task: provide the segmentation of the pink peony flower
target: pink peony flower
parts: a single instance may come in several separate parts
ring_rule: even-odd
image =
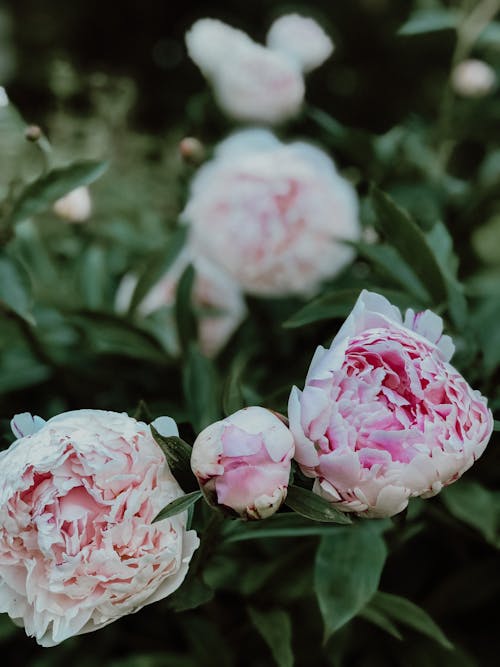
[[[191,195],[183,215],[184,220],[191,224],[191,242],[195,253],[206,256],[222,268],[247,292],[260,295],[312,294],[323,280],[336,275],[353,258],[353,250],[343,241],[360,239],[357,199],[353,187],[338,174],[333,163],[324,152],[306,143],[283,144],[271,133],[265,130],[246,130],[233,135],[218,146],[214,159],[199,170],[192,184]]]
[[[201,432],[193,445],[191,467],[210,503],[231,509],[244,519],[264,519],[276,512],[286,498],[291,462],[294,452],[294,442],[290,431],[275,413],[260,407],[247,407],[221,421],[214,423]]]
[[[473,390],[449,362],[454,350],[452,339],[442,334],[442,319],[428,310],[417,314],[408,309],[403,323],[400,311],[380,295],[364,291],[328,350],[318,347],[311,364],[303,392],[294,387],[289,400],[290,427],[296,442],[296,458],[305,474],[315,478],[314,491],[346,511],[373,517],[392,516],[405,508],[411,496],[431,497],[460,477],[484,451],[492,431],[493,421],[485,398]]]
[[[195,23],[186,35],[186,41],[189,55],[212,85],[217,102],[224,112],[237,120],[268,123],[274,124],[285,120],[299,112],[304,98],[305,88],[302,74],[294,59],[278,51],[271,50],[255,42],[245,33],[213,19],[201,19]]]
[[[79,223],[84,222],[90,217],[92,210],[92,202],[89,191],[87,187],[82,186],[73,190],[66,195],[55,202],[53,208],[55,213],[61,218],[70,223]]]
[[[314,19],[296,14],[288,14],[280,17],[272,24],[267,36],[267,44],[269,48],[287,55],[296,61],[298,65],[304,72],[308,72],[320,66],[329,58],[333,51],[333,44],[330,38]]]
[[[246,316],[246,305],[240,289],[233,279],[201,255],[194,257],[187,251],[182,253],[167,272],[152,288],[139,305],[138,312],[144,317],[162,308],[171,308],[175,305],[177,285],[182,274],[191,260],[196,271],[193,289],[193,304],[198,317],[198,335],[201,348],[205,355],[213,357],[224,347]],[[116,294],[116,309],[122,313],[128,310],[133,293],[137,284],[137,278],[131,274],[127,274],[122,281]],[[170,340],[170,353],[179,354],[178,341]],[[170,327],[174,329],[173,316]]]
[[[0,455],[0,612],[6,612],[43,646],[53,646],[73,635],[93,631],[168,595],[178,588],[185,577],[191,557],[198,544],[195,531],[186,531],[186,513],[152,524],[154,518],[163,507],[183,493],[169,470],[162,452],[151,436],[148,426],[124,414],[95,410],[79,410],[62,414],[45,422],[26,413],[13,419],[13,431],[21,437]],[[178,433],[173,419],[161,418],[156,425],[165,435]]]

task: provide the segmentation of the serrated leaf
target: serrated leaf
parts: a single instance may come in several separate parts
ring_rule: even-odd
[[[99,178],[108,168],[108,163],[104,161],[93,161],[89,160],[75,163],[65,167],[52,170],[26,187],[16,202],[9,218],[9,223],[14,224],[45,211],[57,200],[80,186],[87,185]]]
[[[330,536],[322,537],[316,556],[314,574],[314,584],[319,606],[323,620],[326,640],[337,630],[359,613],[376,592],[387,555],[387,551],[384,541],[375,528],[366,521],[348,528],[339,528]]]
[[[1,252],[0,255],[0,304],[27,321],[33,325],[33,319],[30,313],[31,303],[31,282],[28,274],[21,263],[14,258]]]
[[[462,480],[445,488],[442,492],[440,497],[449,511],[457,518],[480,532],[488,542],[495,542],[497,527],[497,516],[494,497],[491,493],[477,482],[466,480]]]
[[[160,511],[158,515],[154,518],[153,522],[157,522],[183,512],[196,503],[203,495],[201,491],[194,491],[177,498]]]
[[[430,9],[426,10],[418,10],[398,29],[398,35],[408,36],[417,35],[445,30],[456,29],[459,19],[459,14],[455,11],[444,9]]]
[[[391,621],[383,612],[373,607],[369,603],[359,614],[360,617],[380,628],[398,640],[402,640],[403,637],[396,626]]]
[[[352,522],[348,515],[338,510],[330,503],[316,494],[306,489],[291,484],[288,488],[285,504],[299,514],[314,521],[328,522],[342,524],[351,524]]]
[[[427,290],[433,297],[436,303],[445,302],[447,295],[447,289],[446,280],[439,263],[426,237],[422,231],[403,209],[398,206],[389,196],[373,186],[371,194],[373,204],[376,215],[376,227],[390,245],[394,247],[405,261],[410,265]]]
[[[416,630],[439,643],[442,647],[452,650],[453,646],[436,623],[433,620],[426,611],[409,600],[403,597],[386,593],[379,591],[374,596],[370,602],[369,606],[387,615],[399,623]]]
[[[261,611],[249,606],[248,611],[252,622],[270,649],[274,659],[278,667],[293,667],[294,660],[291,643],[292,630],[289,616],[285,611],[277,609],[267,611]]]
[[[220,418],[218,395],[217,377],[213,363],[199,351],[196,345],[191,344],[188,350],[183,371],[183,386],[185,398],[194,430],[198,433],[206,427]]]
[[[150,424],[151,432],[155,440],[162,450],[172,473],[181,487],[185,492],[197,490],[198,485],[194,476],[191,470],[190,461],[192,448],[183,440],[176,436],[163,436]]]

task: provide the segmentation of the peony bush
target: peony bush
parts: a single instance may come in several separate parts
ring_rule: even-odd
[[[176,7],[155,2],[139,13],[131,1],[95,12],[80,0],[66,13],[37,12],[24,0],[0,10],[0,306],[0,645],[5,662],[33,667],[101,664],[113,667],[402,666],[477,667],[496,664],[500,478],[496,444],[500,404],[499,207],[497,2],[482,0],[475,4],[358,2],[289,7],[254,5]]]

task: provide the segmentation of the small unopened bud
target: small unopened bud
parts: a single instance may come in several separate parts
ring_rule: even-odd
[[[202,163],[205,158],[206,151],[204,145],[196,137],[184,137],[179,144],[179,153],[184,161],[190,164],[198,165]]]
[[[56,201],[53,208],[56,215],[68,222],[75,223],[85,222],[90,216],[92,208],[92,202],[88,188],[81,186],[68,193],[68,194]]]
[[[28,141],[35,142],[39,141],[43,134],[43,133],[40,127],[36,125],[31,125],[25,128],[25,137]]]
[[[494,69],[483,61],[474,59],[469,59],[462,62],[455,67],[452,73],[452,84],[456,93],[465,97],[483,97],[492,91],[496,82],[496,77]]]

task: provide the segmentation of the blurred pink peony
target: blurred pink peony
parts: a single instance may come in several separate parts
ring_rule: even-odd
[[[193,305],[198,318],[198,334],[201,350],[209,357],[215,356],[226,344],[246,316],[246,305],[241,291],[232,278],[219,269],[212,263],[200,255],[194,256],[187,250],[181,254],[167,272],[146,295],[138,307],[138,311],[141,315],[146,316],[164,307],[172,308],[175,304],[177,285],[182,274],[191,260],[196,271],[193,292]],[[137,278],[129,273],[123,279],[118,289],[116,299],[116,309],[122,313],[127,311],[137,283]],[[171,341],[171,353],[175,354],[179,352],[178,341]],[[173,313],[171,327],[174,328]]]
[[[354,251],[344,241],[356,241],[360,235],[357,200],[353,187],[338,174],[333,163],[324,152],[306,143],[283,144],[271,133],[265,130],[246,130],[233,135],[218,146],[214,159],[199,170],[192,183],[191,194],[182,218],[191,225],[191,242],[195,253],[204,254],[228,273],[248,293],[271,296],[294,294],[310,295],[317,289],[322,280],[333,277],[353,259]]]
[[[214,19],[201,19],[195,23],[185,36],[189,55],[212,85],[217,102],[224,112],[238,120],[273,124],[284,121],[299,112],[304,98],[305,88],[303,77],[299,67],[294,59],[278,51],[271,50],[255,42],[245,33]]]
[[[79,223],[84,222],[90,217],[92,209],[92,202],[88,188],[83,185],[73,190],[66,195],[55,202],[53,208],[55,213],[61,218],[72,223]]]
[[[293,59],[304,72],[308,72],[320,66],[329,58],[333,51],[333,44],[330,38],[323,29],[314,19],[296,14],[287,14],[280,17],[272,24],[267,36],[267,44],[270,49],[283,53]]]
[[[292,435],[281,419],[275,413],[260,407],[247,407],[221,421],[214,423],[201,432],[193,446],[191,467],[210,503],[231,509],[244,519],[264,519],[276,512],[286,498],[291,462],[294,452],[294,444]]]
[[[476,59],[467,59],[456,65],[452,72],[451,79],[453,89],[458,94],[464,97],[471,97],[476,98],[483,97],[491,92],[495,88],[496,82],[496,77],[495,70],[488,64],[483,61]]]
[[[163,507],[183,493],[170,472],[162,452],[151,436],[149,426],[123,414],[96,410],[79,410],[64,413],[45,422],[26,413],[15,417],[11,426],[19,439],[0,455],[0,612],[6,612],[43,646],[52,646],[72,636],[96,630],[121,617],[165,597],[177,589],[183,581],[198,540],[194,531],[186,531],[186,512],[153,524],[154,518]],[[162,418],[154,423],[165,436],[177,434],[175,423],[170,418]]]
[[[296,442],[296,458],[305,474],[315,478],[314,491],[344,510],[372,517],[392,516],[405,508],[411,496],[431,497],[460,477],[484,451],[492,432],[493,420],[485,398],[471,388],[449,362],[454,350],[452,339],[442,334],[442,319],[428,310],[417,314],[408,309],[404,322],[398,309],[380,295],[364,291],[328,350],[318,347],[311,364],[303,392],[293,387],[289,404],[290,427]]]

